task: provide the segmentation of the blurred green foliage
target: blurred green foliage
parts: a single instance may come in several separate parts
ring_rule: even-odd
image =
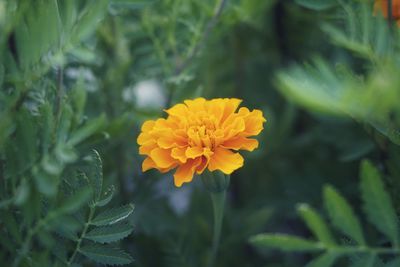
[[[237,97],[243,99],[246,106],[262,109],[268,120],[257,151],[245,155],[245,166],[232,175],[223,225],[221,244],[216,266],[241,266],[299,267],[314,259],[314,266],[398,266],[398,215],[400,208],[400,130],[399,29],[373,10],[373,1],[327,0],[67,0],[0,0],[0,242],[0,266],[95,266],[99,264],[129,264],[133,266],[206,266],[212,238],[212,218],[211,203],[198,178],[179,189],[174,188],[170,174],[162,175],[154,171],[142,173],[136,142],[142,121],[162,116],[163,109],[184,99],[198,97]],[[261,232],[278,233],[265,241],[267,246],[289,250],[325,252],[320,256],[296,253],[282,254],[274,250],[257,249],[248,239]],[[331,223],[339,232],[331,231],[320,211],[325,202]],[[359,165],[365,157],[374,163],[364,163],[361,173],[361,191],[358,185]],[[339,257],[335,250],[347,250],[348,257]],[[384,255],[370,248],[396,251]],[[311,241],[313,235],[325,245]]]

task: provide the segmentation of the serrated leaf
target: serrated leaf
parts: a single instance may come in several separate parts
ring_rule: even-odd
[[[80,248],[79,252],[90,259],[94,261],[102,264],[115,265],[122,265],[131,263],[133,260],[131,256],[125,252],[119,249],[113,247],[105,246],[93,245],[89,245]]]
[[[344,197],[339,194],[333,187],[329,186],[325,186],[324,191],[324,197],[325,205],[330,217],[333,224],[337,229],[341,230],[344,234],[353,239],[360,245],[364,245],[365,241],[360,223],[358,219],[355,215],[353,210]]]
[[[329,267],[333,265],[336,260],[339,256],[339,255],[335,253],[330,253],[328,252],[318,257],[307,264],[306,267]]]
[[[95,217],[91,223],[92,224],[97,226],[108,225],[114,224],[121,221],[125,219],[132,213],[134,209],[134,205],[133,204],[129,204],[124,206],[107,210],[101,213]]]
[[[102,190],[103,178],[103,170],[101,158],[99,154],[96,150],[92,150],[91,158],[92,160],[90,171],[89,180],[90,184],[93,189],[94,193],[94,199],[95,203],[98,201],[101,195]]]
[[[85,204],[89,201],[92,193],[91,189],[87,187],[81,189],[74,194],[68,197],[61,205],[57,210],[57,212],[62,214],[67,213],[72,213],[76,211]]]
[[[322,244],[317,242],[311,241],[294,236],[283,234],[260,234],[251,238],[250,241],[252,244],[259,248],[271,248],[289,252],[294,251],[298,252],[315,251],[323,250],[324,248]]]
[[[115,190],[115,188],[112,184],[102,195],[101,199],[98,202],[97,200],[96,206],[101,207],[106,205],[110,202],[113,197]]]
[[[377,227],[377,229],[388,237],[394,245],[399,244],[398,235],[398,224],[396,214],[391,201],[389,194],[385,191],[383,182],[382,182],[379,171],[368,161],[363,161],[361,165],[361,186],[362,196],[364,203],[364,210],[369,221]]]
[[[131,225],[125,224],[114,224],[114,225],[102,227],[97,227],[92,230],[86,234],[85,238],[95,242],[104,243],[109,243],[117,241],[126,237],[132,232],[133,228]]]
[[[320,241],[326,245],[335,245],[335,242],[331,234],[331,233],[323,219],[322,219],[318,213],[317,213],[310,207],[306,204],[301,204],[298,208],[298,212],[308,227],[318,239]]]

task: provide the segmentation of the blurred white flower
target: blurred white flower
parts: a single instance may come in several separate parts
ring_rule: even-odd
[[[92,71],[88,68],[81,68],[83,67],[75,68],[72,67],[67,69],[65,73],[67,78],[74,80],[77,80],[82,79],[85,84],[85,89],[89,92],[94,92],[98,90],[98,83],[96,78]]]
[[[172,176],[168,174],[165,175],[170,179],[160,179],[155,185],[155,189],[158,194],[158,197],[166,197],[169,205],[172,209],[177,215],[182,215],[187,212],[190,206],[191,199],[191,195],[193,190],[193,186],[184,186],[180,188],[173,186]]]
[[[135,103],[136,107],[140,108],[151,109],[157,109],[164,108],[166,104],[166,97],[164,89],[160,83],[154,80],[145,80],[139,82],[133,86],[126,88],[123,92],[123,97],[124,101],[131,102]]]

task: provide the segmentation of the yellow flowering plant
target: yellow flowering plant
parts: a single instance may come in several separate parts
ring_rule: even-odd
[[[176,186],[180,187],[183,183],[192,181],[194,174],[201,174],[207,169],[212,172],[218,170],[228,175],[243,166],[244,159],[239,153],[233,151],[242,150],[253,151],[258,145],[258,141],[249,137],[256,136],[262,131],[265,118],[260,110],[250,111],[247,107],[242,107],[237,111],[241,100],[233,98],[220,98],[209,100],[202,98],[187,100],[166,110],[167,118],[146,121],[143,125],[137,141],[140,146],[139,153],[146,156],[142,166],[143,172],[154,168],[164,173],[176,168],[174,175],[174,181]]]
[[[219,98],[208,100],[200,97],[193,100],[186,100],[166,110],[167,118],[161,118],[144,122],[137,140],[139,146],[139,153],[146,156],[141,167],[143,171],[156,169],[163,173],[176,169],[174,176],[174,182],[177,187],[181,187],[183,183],[191,182],[195,174],[201,175],[205,186],[210,191],[213,204],[214,218],[214,229],[212,251],[208,266],[213,266],[217,252],[221,231],[226,189],[229,183],[231,173],[243,166],[244,158],[236,151],[241,150],[253,151],[259,144],[256,139],[250,138],[259,134],[263,129],[263,125],[266,120],[260,110],[250,110],[245,107],[238,108],[242,100],[234,98]]]

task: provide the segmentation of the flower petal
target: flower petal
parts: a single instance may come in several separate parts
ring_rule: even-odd
[[[223,115],[222,120],[223,121],[236,111],[236,110],[242,101],[242,100],[235,98],[232,98],[228,99],[224,99],[225,101],[225,106]]]
[[[245,137],[236,137],[226,141],[222,144],[222,147],[235,150],[243,149],[248,151],[252,151],[258,147],[259,143],[258,141],[254,139],[250,139]]]
[[[184,164],[180,165],[174,175],[174,182],[177,187],[181,187],[183,183],[192,181],[194,173],[197,167],[201,162],[201,158],[198,158],[194,159],[190,159]]]
[[[187,160],[187,156],[185,154],[186,148],[173,148],[171,151],[171,156],[175,159],[179,160],[181,163],[185,163]]]
[[[147,143],[146,144],[139,147],[139,154],[144,155],[149,155],[153,149],[157,148],[156,142],[154,141]]]
[[[196,172],[197,174],[201,174],[208,165],[211,157],[214,153],[213,151],[212,151],[208,148],[204,148],[203,155],[201,158],[202,160],[198,167],[197,166]]]
[[[157,144],[162,148],[167,149],[179,146],[184,144],[184,143],[173,135],[173,133],[169,133],[171,134],[166,134],[166,135],[161,137],[157,140]]]
[[[153,140],[154,139],[150,134],[143,132],[138,136],[137,141],[137,143],[140,145],[144,145],[149,142]]]
[[[142,126],[141,129],[142,132],[147,132],[151,130],[152,130],[153,126],[154,128],[155,122],[154,120],[147,120],[149,121],[145,121]]]
[[[144,172],[148,170],[153,168],[157,168],[156,164],[155,163],[150,157],[146,157],[142,164],[142,171]]]
[[[166,112],[170,115],[174,116],[178,116],[178,117],[182,116],[186,116],[188,109],[186,105],[182,104],[177,104],[172,107],[164,111]]]
[[[185,100],[184,102],[190,111],[194,113],[205,110],[205,106],[206,100],[203,98],[200,97],[192,100]]]
[[[176,160],[172,157],[171,156],[171,150],[167,149],[156,148],[151,151],[150,155],[152,159],[159,168],[168,168],[175,164],[176,162]]]
[[[243,166],[244,159],[243,158],[239,153],[235,153],[229,150],[224,148],[219,147],[217,148],[216,148],[213,155],[211,156],[208,168],[211,171],[219,170],[226,174],[230,174],[237,169]]]
[[[193,159],[199,157],[203,155],[203,148],[201,147],[188,147],[185,153],[186,157],[189,158]]]
[[[261,110],[254,110],[250,112],[247,108],[242,108],[239,110],[239,114],[243,116],[245,124],[245,128],[244,133],[243,131],[244,136],[254,136],[259,134],[263,129],[263,123],[266,121]]]

